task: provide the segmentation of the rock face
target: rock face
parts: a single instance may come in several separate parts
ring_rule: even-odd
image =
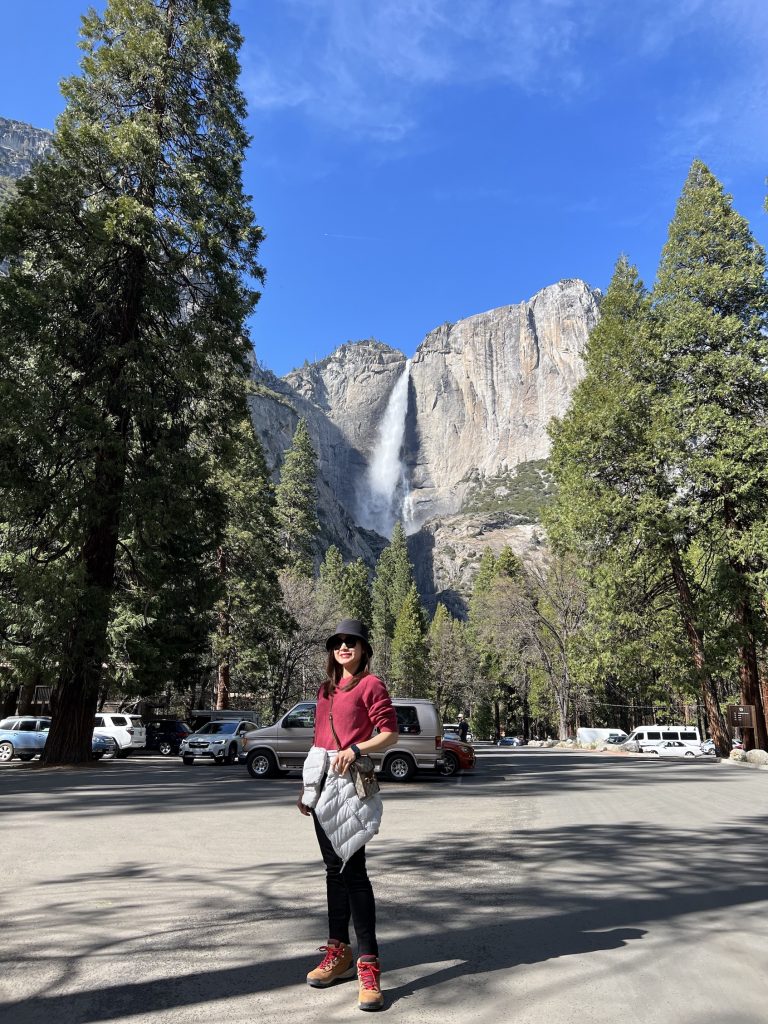
[[[0,192],[7,191],[11,181],[27,173],[35,162],[51,148],[52,134],[48,132],[20,122],[0,117]]]
[[[528,301],[496,309],[436,328],[420,344],[410,366],[400,472],[393,490],[393,509],[402,509],[421,592],[429,607],[439,599],[460,613],[483,548],[509,544],[521,554],[534,554],[542,539],[537,516],[550,488],[545,460],[549,450],[547,423],[567,409],[571,394],[583,375],[582,354],[590,331],[599,318],[599,293],[580,280],[564,280],[541,290]],[[344,344],[329,357],[295,370],[282,379],[254,366],[256,393],[251,402],[252,417],[276,477],[300,417],[306,418],[319,458],[319,516],[323,532],[317,555],[330,543],[336,543],[346,559],[362,557],[372,566],[387,539],[359,525],[369,486],[368,475],[390,398],[407,365],[403,353],[375,340]],[[0,117],[0,200],[15,178],[26,172],[51,147],[51,133]]]
[[[432,331],[420,345],[411,363],[402,459],[403,477],[409,492],[403,509],[421,592],[429,606],[439,598],[459,613],[483,548],[510,545],[520,553],[535,551],[542,538],[536,527],[539,509],[550,488],[545,460],[549,450],[547,423],[564,412],[583,373],[582,355],[589,333],[599,318],[599,293],[579,280],[567,280],[543,289],[527,302],[482,313]],[[260,371],[264,391],[254,402],[253,419],[277,470],[300,415],[306,418],[319,455],[321,482],[321,513],[326,543],[331,538],[346,552],[353,550],[369,560],[384,540],[351,525],[360,521],[361,498],[387,404],[407,362],[404,355],[377,341],[344,344],[326,359],[294,371],[281,380]]]
[[[457,512],[482,479],[510,471],[518,464],[545,458],[550,448],[546,428],[552,417],[562,415],[583,372],[581,355],[589,333],[599,317],[598,294],[581,281],[567,280],[543,289],[527,302],[500,308],[434,330],[420,345],[411,365],[412,401],[405,457],[410,471],[412,512],[415,528],[433,517]]]

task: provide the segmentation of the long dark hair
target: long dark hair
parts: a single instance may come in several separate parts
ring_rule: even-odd
[[[333,649],[329,649],[326,668],[326,680],[324,684],[324,697],[328,697],[338,689],[345,692],[354,688],[369,672],[372,653],[370,649],[361,639],[360,642],[362,646],[362,657],[357,671],[348,683],[340,688],[339,683],[343,673],[343,666],[336,661]]]

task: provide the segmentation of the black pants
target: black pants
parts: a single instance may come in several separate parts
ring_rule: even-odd
[[[342,859],[337,855],[313,812],[313,817],[317,838],[326,868],[326,877],[329,929],[328,937],[348,944],[350,940],[349,925],[351,916],[357,938],[360,956],[369,955],[379,956],[376,935],[375,906],[373,891],[366,869],[365,846],[361,847],[349,860],[342,871]]]

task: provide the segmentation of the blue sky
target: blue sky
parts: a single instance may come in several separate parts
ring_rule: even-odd
[[[618,253],[626,251],[650,284],[690,160],[701,157],[726,186],[762,243],[768,242],[768,218],[762,209],[768,166],[768,7],[765,0],[254,0],[233,0],[233,13],[244,34],[243,75],[253,141],[244,173],[259,221],[269,234],[261,254],[268,273],[262,300],[250,326],[259,359],[278,374],[328,353],[345,340],[375,337],[411,355],[426,332],[441,323],[523,299],[562,277],[580,277],[604,289]],[[0,18],[0,114],[50,128],[62,105],[57,81],[76,69],[80,0],[29,0],[4,4]]]

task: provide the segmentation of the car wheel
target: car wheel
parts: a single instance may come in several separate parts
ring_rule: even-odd
[[[0,743],[0,763],[10,762],[14,756],[14,749],[12,743],[5,741]]]
[[[261,779],[274,777],[277,772],[277,764],[274,756],[271,751],[265,750],[257,750],[249,754],[246,763],[247,769],[251,777],[255,779]]]
[[[29,762],[36,756],[32,753],[24,752],[17,755],[20,761]]]
[[[126,758],[128,754],[128,748],[121,748],[118,746],[114,753],[114,758]]]
[[[194,756],[187,755],[183,755],[182,761],[184,765],[190,766],[194,764]]]
[[[157,748],[160,754],[164,756],[170,756],[173,752],[172,744],[166,740],[161,740],[158,744]]]
[[[684,756],[688,758],[692,758],[696,756],[695,755],[692,751],[689,751],[685,752]]]
[[[114,748],[108,751],[104,754],[105,759],[116,759],[118,756],[118,748]]]
[[[236,763],[238,758],[238,749],[236,744],[232,744],[229,749],[227,757],[227,763],[231,765]]]
[[[651,752],[654,756],[658,757],[661,756],[658,750],[652,750]]]
[[[383,770],[386,776],[394,781],[401,782],[407,782],[413,777],[416,771],[415,764],[410,756],[403,754],[393,754],[385,761]]]
[[[460,766],[458,760],[454,754],[450,752],[444,752],[444,763],[440,770],[441,776],[449,777],[458,773]]]
[[[97,761],[102,759],[105,755],[104,756],[104,752],[99,751],[97,752],[93,752],[92,755],[92,759]]]

